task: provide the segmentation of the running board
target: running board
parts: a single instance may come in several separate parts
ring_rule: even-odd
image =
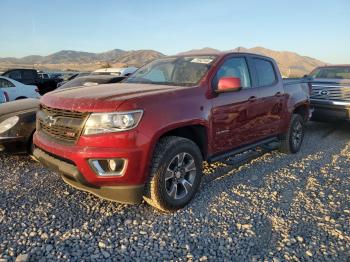
[[[239,148],[223,154],[212,157],[208,159],[208,164],[219,161],[229,165],[237,165],[242,164],[267,152],[277,149],[279,147],[279,143],[278,138],[274,137],[272,138],[266,139],[250,145]],[[258,150],[259,147],[262,150]]]

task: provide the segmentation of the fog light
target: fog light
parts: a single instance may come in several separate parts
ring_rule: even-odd
[[[120,176],[124,175],[126,167],[127,161],[128,160],[120,158],[116,158],[114,159],[91,159],[90,158],[89,163],[93,170],[100,176]]]
[[[115,171],[117,166],[117,162],[113,159],[109,160],[108,159],[109,169],[114,172]]]
[[[0,145],[0,152],[4,151],[5,149],[6,148],[2,145]]]

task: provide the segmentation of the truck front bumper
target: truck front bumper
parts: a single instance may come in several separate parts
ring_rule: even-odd
[[[350,120],[350,102],[332,101],[329,100],[311,99],[311,105],[313,106],[314,110],[311,121],[312,120]]]
[[[141,203],[144,191],[144,185],[109,186],[98,186],[90,184],[79,171],[76,166],[65,161],[60,157],[52,154],[47,153],[39,148],[34,149],[34,157],[46,166],[57,171],[61,174],[63,180],[68,184],[78,189],[89,192],[97,196],[109,200],[124,203],[132,204]]]
[[[101,136],[87,137],[81,137],[79,141],[75,144],[63,144],[48,136],[41,131],[37,131],[34,135],[33,140],[37,150],[35,150],[34,155],[43,164],[60,172],[65,182],[79,189],[90,192],[100,197],[118,202],[129,203],[138,203],[142,201],[143,190],[146,179],[148,167],[148,159],[149,139],[140,134],[136,137],[132,132],[121,134],[110,134]],[[108,160],[111,159],[125,159],[127,164],[121,175],[101,175],[92,164],[95,160]],[[143,141],[135,140],[134,136]]]

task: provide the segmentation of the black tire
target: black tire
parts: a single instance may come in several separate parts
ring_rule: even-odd
[[[293,114],[291,119],[287,133],[284,134],[280,136],[280,151],[287,154],[293,154],[297,153],[300,149],[302,144],[305,133],[305,124],[304,120],[301,116],[297,114]]]
[[[197,145],[192,141],[185,138],[173,136],[169,136],[161,139],[157,144],[153,155],[148,182],[146,183],[144,197],[146,202],[156,208],[166,212],[175,211],[184,207],[190,202],[196,193],[200,184],[202,173],[202,155]]]

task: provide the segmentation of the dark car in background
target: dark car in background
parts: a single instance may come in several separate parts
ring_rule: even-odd
[[[48,92],[55,90],[57,87],[58,80],[48,78],[44,78],[34,69],[12,69],[3,73],[2,76],[4,76],[12,79],[24,84],[29,85],[33,85],[37,86],[39,91],[40,95],[43,95]]]
[[[0,105],[0,151],[21,152],[26,152],[26,151],[31,153],[33,149],[32,138],[35,128],[36,112],[39,108],[39,104],[40,104],[38,99],[31,99],[29,98],[6,103]]]
[[[309,75],[312,87],[311,99],[311,103],[314,109],[312,120],[323,121],[350,120],[350,65],[333,65],[331,66],[327,66],[319,67],[312,71]]]
[[[86,75],[88,76],[77,77],[67,82],[59,87],[59,89],[66,88],[82,86],[90,86],[103,84],[116,83],[120,82],[126,78],[127,77],[123,77],[112,75]]]
[[[80,73],[75,73],[70,75],[66,78],[64,78],[64,80],[62,82],[58,83],[58,87],[59,87],[72,80],[76,78],[77,78],[90,75],[90,72],[82,72]]]
[[[19,152],[27,152],[31,154],[33,150],[32,136],[36,128],[36,112],[38,111],[40,103],[38,99],[24,99],[11,102],[4,104],[0,104],[0,151]],[[103,75],[99,76],[91,76],[79,77],[74,79],[59,87],[59,89],[70,88],[82,86],[94,86],[102,84],[115,83],[122,81],[126,77],[112,76],[107,76]]]

